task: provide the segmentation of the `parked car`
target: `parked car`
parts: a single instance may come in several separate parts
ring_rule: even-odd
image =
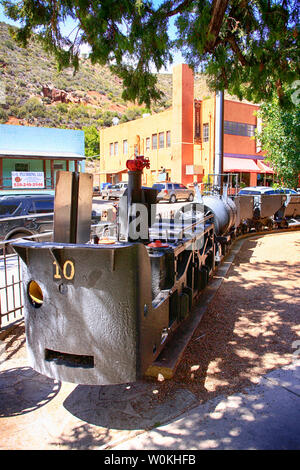
[[[278,189],[273,188],[265,186],[257,186],[253,187],[246,187],[242,189],[238,192],[238,195],[257,195],[268,194],[272,195],[277,194],[282,194],[282,192]]]
[[[4,241],[19,238],[24,238],[31,235],[36,235],[53,230],[54,196],[37,194],[37,195],[0,196],[0,241]],[[98,232],[103,231],[109,224],[101,221],[101,213],[93,209],[91,223],[92,226],[99,225]],[[52,235],[48,236],[38,237],[34,239],[41,241],[51,241]],[[42,217],[27,217],[41,214],[48,214]],[[93,234],[94,226],[90,232]]]
[[[287,194],[295,195],[299,195],[299,194],[296,190],[288,188],[281,188],[279,189],[280,193]]]
[[[93,196],[99,196],[100,194],[100,188],[97,184],[96,186],[93,186]]]
[[[102,199],[116,199],[121,197],[124,193],[128,186],[128,182],[121,182],[114,185],[112,185],[103,189],[101,193]]]
[[[31,235],[40,234],[44,232],[53,230],[54,196],[38,194],[36,195],[30,195],[0,196],[0,239],[1,241],[24,237]],[[40,214],[47,214],[46,216],[40,217],[27,217]],[[44,236],[41,240],[45,240]]]
[[[182,184],[178,183],[173,183],[167,182],[169,183],[156,183],[151,187],[158,190],[157,199],[158,202],[163,201],[169,201],[170,203],[174,203],[180,199],[187,200],[191,202],[194,200],[194,189],[188,188]]]

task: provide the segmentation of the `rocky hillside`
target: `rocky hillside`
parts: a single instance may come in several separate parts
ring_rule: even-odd
[[[108,68],[97,65],[92,65],[88,59],[81,59],[80,69],[75,75],[70,68],[58,73],[54,58],[45,53],[37,41],[32,41],[29,47],[25,49],[18,47],[9,35],[8,26],[4,23],[0,23],[0,123],[6,123],[53,127],[81,128],[85,126],[94,126],[98,127],[111,125],[113,117],[118,117],[122,122],[138,117],[148,110],[122,100],[122,84],[119,78],[111,74]],[[165,94],[163,100],[155,105],[151,111],[156,112],[171,106],[171,74],[160,75],[159,86]]]
[[[45,52],[38,41],[32,40],[29,46],[25,49],[18,47],[9,34],[8,25],[0,21],[0,123],[16,124],[51,127],[60,127],[81,129],[85,127],[93,126],[97,128],[111,126],[114,118],[118,118],[121,123],[140,117],[143,113],[150,111],[142,107],[122,100],[122,83],[120,79],[112,74],[106,66],[92,65],[88,59],[81,58],[79,71],[74,75],[73,70],[68,68],[58,73],[54,58]],[[172,74],[158,74],[158,84],[164,95],[162,101],[153,105],[151,112],[158,112],[171,106],[172,98]],[[205,98],[212,94],[208,88],[204,76],[195,74],[195,98]]]

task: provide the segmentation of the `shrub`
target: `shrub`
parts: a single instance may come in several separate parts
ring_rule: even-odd
[[[8,118],[8,114],[6,110],[4,110],[1,106],[0,109],[0,123],[4,123],[7,122]]]

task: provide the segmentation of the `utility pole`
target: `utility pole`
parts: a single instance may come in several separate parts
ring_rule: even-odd
[[[215,113],[215,147],[214,172],[215,176],[214,180],[214,184],[220,187],[220,191],[222,195],[223,181],[223,177],[218,175],[223,175],[223,168],[224,146],[224,91],[217,90],[216,94]]]

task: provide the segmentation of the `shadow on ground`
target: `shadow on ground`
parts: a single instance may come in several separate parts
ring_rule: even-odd
[[[31,412],[41,407],[46,405],[59,393],[60,387],[60,383],[39,374],[29,367],[18,367],[5,370],[0,372],[0,418],[15,416]]]

